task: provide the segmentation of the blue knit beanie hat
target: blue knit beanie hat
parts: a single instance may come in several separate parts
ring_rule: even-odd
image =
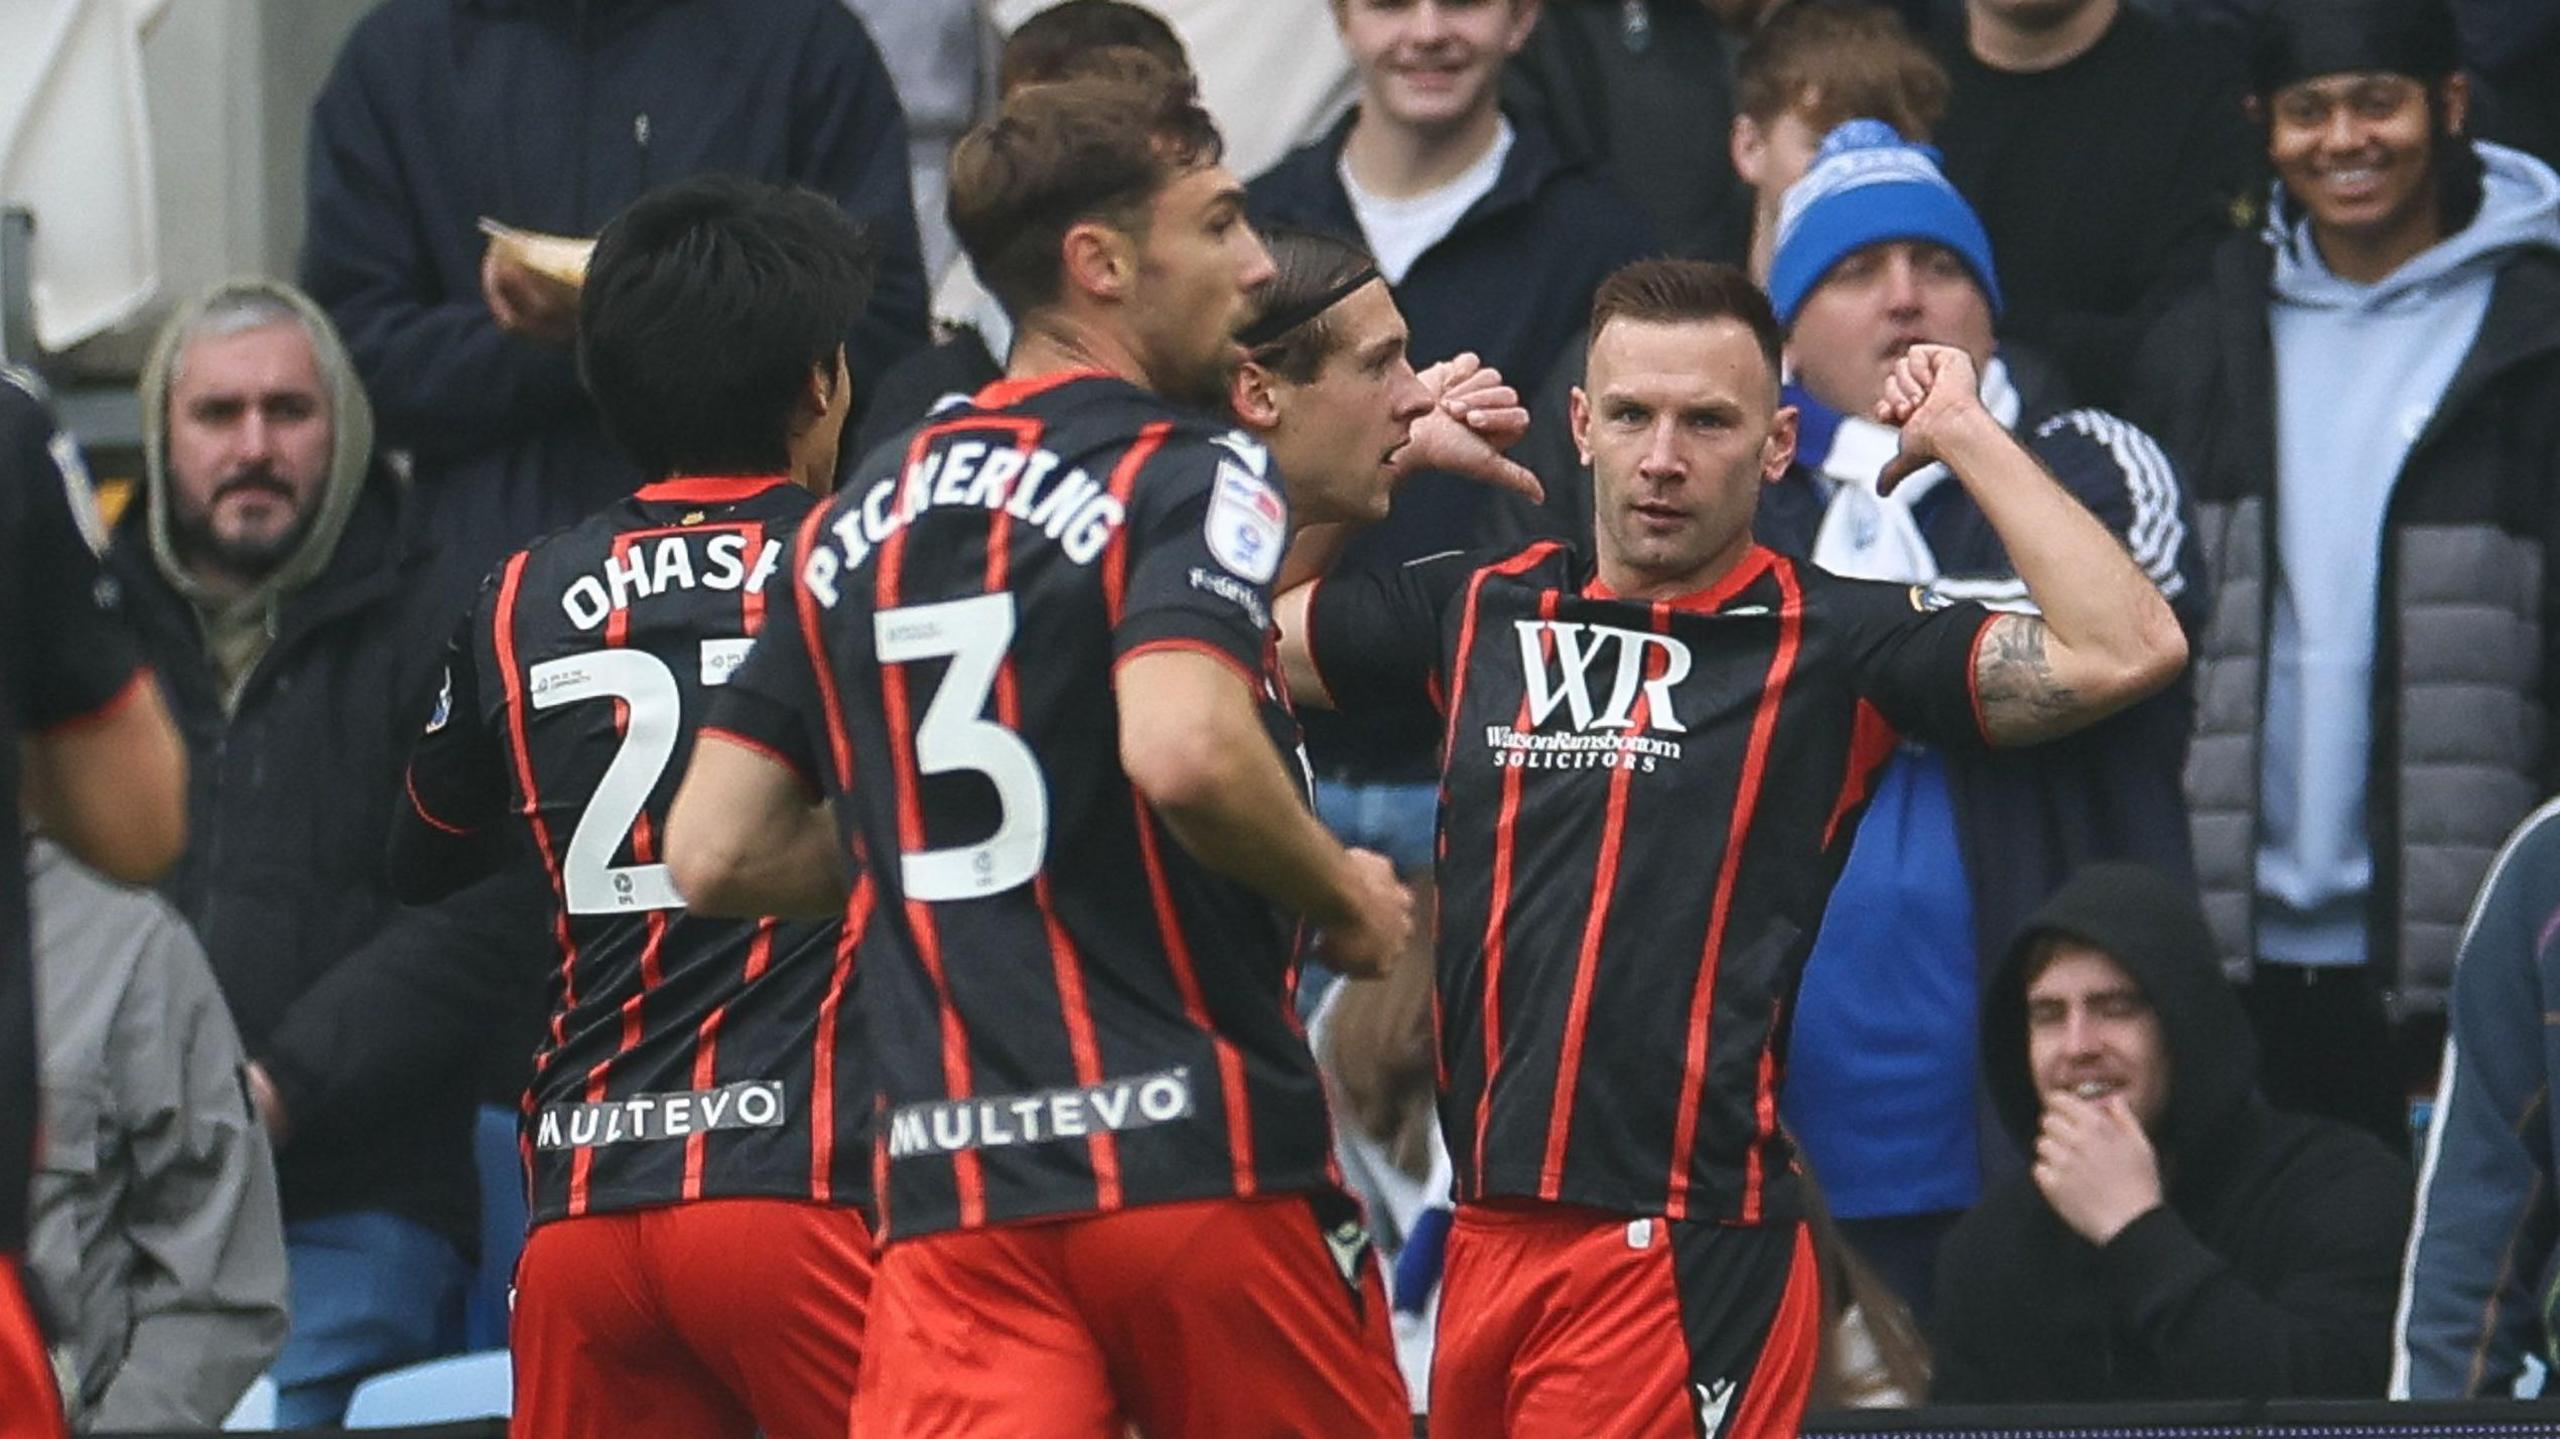
[[[1907,142],[1890,125],[1871,118],[1842,123],[1825,137],[1808,172],[1786,191],[1782,204],[1769,288],[1778,319],[1791,327],[1802,304],[1834,266],[1861,249],[1896,239],[1940,243],[1959,256],[1973,273],[1996,317],[2002,303],[1987,235],[1977,215],[1941,173],[1935,149]]]

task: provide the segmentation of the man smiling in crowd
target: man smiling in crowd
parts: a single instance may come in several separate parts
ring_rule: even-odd
[[[2207,286],[2169,316],[2147,346],[2132,415],[2162,440],[2201,504],[2213,622],[2197,653],[2198,722],[2187,778],[2199,876],[2221,956],[2253,971],[2247,993],[2273,1102],[2350,1119],[2405,1147],[2410,1081],[2423,1085],[2436,1046],[2408,1021],[2440,1016],[2462,922],[2504,836],[2560,779],[2549,738],[2560,659],[2560,568],[2549,559],[2560,429],[2560,177],[2526,154],[2465,138],[2469,98],[2444,0],[2276,0],[2253,55],[2255,103],[2278,184],[2267,232],[2226,241]]]
[[[2406,1169],[2374,1141],[2335,1121],[2271,1110],[2257,1095],[2247,1023],[2220,977],[2194,891],[2144,867],[2105,863],[2081,870],[2024,928],[1987,995],[1982,1024],[1985,1075],[2003,1120],[2032,1157],[2032,1169],[1993,1191],[1947,1238],[1938,1280],[1932,1399],[1956,1403],[2341,1396],[2379,1392],[2387,1363],[2398,1254],[2410,1212]]]

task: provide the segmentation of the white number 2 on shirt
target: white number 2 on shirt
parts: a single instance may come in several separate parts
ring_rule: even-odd
[[[673,756],[683,728],[680,687],[666,663],[646,650],[608,648],[537,663],[528,673],[533,709],[541,710],[589,699],[620,699],[627,707],[627,723],[620,742],[571,837],[562,866],[566,908],[575,915],[681,908],[683,903],[661,862],[618,867],[612,863]],[[707,686],[725,683],[753,642],[744,638],[715,638],[701,642],[701,682]]]
[[[975,772],[994,785],[1001,813],[995,833],[982,843],[905,853],[900,864],[907,897],[930,902],[980,898],[1015,888],[1035,878],[1045,854],[1050,819],[1045,780],[1035,754],[1016,733],[985,717],[996,679],[1016,627],[1014,597],[1003,593],[888,610],[874,615],[878,656],[883,665],[944,658],[951,662],[916,731],[916,762],[921,775]]]

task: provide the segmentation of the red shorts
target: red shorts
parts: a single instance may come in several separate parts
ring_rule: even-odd
[[[1431,1432],[1454,1439],[1790,1439],[1799,1430],[1817,1360],[1821,1305],[1815,1260],[1806,1226],[1735,1227],[1628,1217],[1569,1206],[1508,1203],[1460,1206],[1448,1241],[1431,1389]]]
[[[68,1434],[60,1396],[47,1348],[26,1293],[19,1260],[13,1255],[0,1255],[0,1439],[64,1439]]]
[[[1330,1228],[1334,1201],[1282,1196],[1173,1203],[1063,1221],[936,1234],[894,1243],[884,1251],[873,1311],[869,1363],[851,1431],[863,1439],[1122,1439],[1133,1424],[1150,1439],[1403,1439],[1411,1433],[1406,1396],[1392,1353],[1391,1322],[1384,1289],[1362,1231]]]
[[[511,1343],[515,1363],[513,1435],[526,1439],[606,1439],[645,1434],[782,1439],[843,1439],[861,1357],[874,1268],[869,1229],[856,1211],[798,1201],[743,1198],[559,1220],[535,1228],[519,1261]]]

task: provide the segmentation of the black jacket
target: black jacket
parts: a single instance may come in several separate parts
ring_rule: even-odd
[[[2026,1061],[2025,963],[2045,935],[2064,935],[2108,953],[2137,981],[2161,1021],[2170,1071],[2168,1107],[2152,1138],[2161,1156],[2168,1202],[2134,1221],[2101,1249],[2070,1231],[2026,1173],[1997,1186],[1949,1235],[1940,1254],[1933,1328],[1933,1399],[1955,1404],[2380,1395],[2386,1382],[2399,1261],[2412,1210],[2407,1167],[2371,1137],[2333,1121],[2273,1111],[2256,1095],[2254,1046],[2239,1003],[2221,979],[2193,889],[2141,867],[2107,864],[2084,869],[2028,923],[1985,996],[1981,1040],[1986,1078],[2005,1125],[2030,1148],[2041,1116]]]
[[[2539,802],[2560,789],[2560,525],[2560,254],[2525,249],[2504,263],[2473,345],[2395,477],[2385,525],[2376,628],[2368,835],[2374,864],[2368,915],[2372,959],[2402,1015],[2441,1012],[2463,923],[2504,836]],[[2221,956],[2236,971],[2253,961],[2264,676],[2272,642],[2277,489],[2274,361],[2269,321],[2274,253],[2261,235],[2232,236],[2215,254],[2207,282],[2164,317],[2142,346],[2130,416],[2160,439],[2186,479],[2199,507],[2213,617],[2194,653],[2197,718],[2187,777],[2197,868]]]
[[[2241,111],[2240,80],[2228,50],[2136,8],[2127,7],[2093,48],[2060,66],[2031,73],[2001,72],[1972,55],[1962,0],[1935,0],[1930,38],[1953,82],[1948,114],[1934,133],[1947,177],[1976,210],[1991,241],[2005,300],[1999,333],[2034,344],[2060,362],[2083,401],[2121,410],[2128,363],[2146,327],[2194,282],[2255,176],[2260,143]]]
[[[1410,330],[1409,350],[1418,365],[1473,350],[1524,395],[1533,394],[1547,370],[1587,321],[1592,294],[1607,274],[1648,252],[1652,243],[1642,216],[1612,186],[1564,157],[1540,124],[1514,113],[1515,140],[1492,189],[1462,216],[1450,234],[1420,256],[1392,291]],[[1401,486],[1391,516],[1352,539],[1336,564],[1345,573],[1386,568],[1426,554],[1477,546],[1522,532],[1510,501],[1472,480],[1435,472],[1414,477]],[[1337,168],[1356,110],[1323,139],[1293,152],[1249,185],[1249,205],[1256,224],[1281,224],[1362,240],[1362,232]],[[1438,735],[1429,725],[1349,726],[1330,715],[1309,716],[1309,746],[1320,768],[1365,779],[1432,780]]]
[[[402,910],[394,902],[383,857],[409,748],[433,701],[451,614],[425,581],[430,565],[405,490],[377,466],[321,576],[282,603],[273,640],[246,680],[236,712],[226,717],[196,611],[154,564],[141,500],[120,523],[109,558],[190,754],[189,847],[161,887],[201,937],[248,1054],[270,1070],[295,1128],[277,1161],[287,1221],[359,1209],[389,1209],[438,1229],[467,1252],[476,1244],[476,1184],[469,1145],[479,1044],[489,1034],[521,1032],[505,1020],[539,1003],[546,939],[538,892],[492,885],[434,909]]]
[[[1735,109],[1734,68],[1742,41],[1695,0],[1552,0],[1502,79],[1506,102],[1541,122],[1567,157],[1594,166],[1644,211],[1656,236],[1676,252],[1742,264],[1750,244],[1755,197],[1733,170],[1728,136]]]
[[[909,189],[907,141],[895,94],[875,47],[841,0],[389,0],[358,24],[313,108],[303,282],[341,330],[374,402],[384,446],[416,451],[420,484],[442,552],[437,572],[458,611],[499,556],[637,486],[643,477],[606,443],[579,387],[570,351],[503,334],[480,297],[481,218],[567,235],[590,235],[649,187],[712,170],[808,186],[832,197],[884,242],[874,301],[848,342],[857,397],[924,335],[926,296]]]

